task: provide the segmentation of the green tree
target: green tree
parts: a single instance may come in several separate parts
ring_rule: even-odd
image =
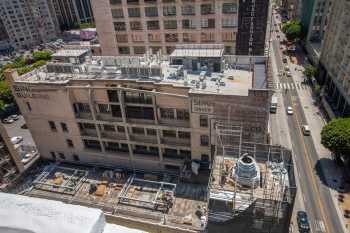
[[[34,51],[32,54],[33,57],[35,61],[43,60],[46,61],[51,60],[51,54],[52,56],[51,52],[47,51]]]
[[[14,99],[10,89],[6,82],[3,80],[1,81],[0,82],[0,101],[3,101],[5,103],[9,103],[13,102]]]
[[[296,20],[292,20],[287,22],[282,25],[282,32],[285,33],[286,36],[288,40],[293,40],[300,39],[302,35],[302,27],[300,21]]]
[[[37,68],[46,64],[48,62],[44,60],[40,60],[38,61],[37,61],[34,63],[32,65],[33,68]]]
[[[79,24],[79,26],[80,29],[92,28],[96,28],[96,25],[93,23],[83,23]]]
[[[348,161],[349,161],[350,157],[350,118],[339,118],[332,120],[328,125],[324,126],[321,132],[321,143],[334,154],[337,159],[338,159],[342,156],[346,156],[348,157],[343,158]]]
[[[315,77],[317,71],[316,67],[312,66],[314,65],[307,64],[309,65],[306,65],[304,72],[303,72],[305,76],[309,79],[312,79],[310,78]]]

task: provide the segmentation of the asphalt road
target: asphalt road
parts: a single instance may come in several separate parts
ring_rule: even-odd
[[[295,87],[287,90],[281,89],[283,98],[284,106],[293,106],[294,114],[287,117],[288,126],[292,144],[292,148],[295,158],[296,165],[300,180],[300,187],[306,211],[309,217],[312,232],[317,233],[325,232],[330,233],[342,233],[343,229],[332,199],[330,191],[320,180],[316,174],[315,167],[318,157],[311,136],[304,136],[300,127],[304,124],[307,124],[303,109],[300,102],[296,89],[298,87],[302,88],[302,83],[295,83],[292,78],[281,76],[278,81],[283,84],[282,87]],[[275,56],[278,69],[283,71],[284,67],[279,42],[276,38],[276,35],[273,35],[272,45],[275,52],[272,56]]]

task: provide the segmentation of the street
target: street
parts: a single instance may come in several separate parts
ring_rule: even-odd
[[[322,167],[316,171],[316,164],[320,158],[316,150],[312,136],[304,136],[301,127],[308,124],[305,116],[303,104],[301,104],[297,89],[305,89],[309,87],[293,77],[298,75],[294,65],[289,62],[287,63],[289,67],[292,77],[285,76],[285,66],[282,61],[283,55],[280,48],[279,39],[276,32],[275,23],[280,24],[273,16],[272,30],[271,53],[272,66],[274,66],[274,73],[276,93],[279,99],[279,104],[278,112],[275,116],[271,115],[272,142],[284,145],[292,149],[294,156],[294,161],[297,168],[297,178],[299,178],[298,192],[301,194],[302,204],[299,210],[304,206],[309,218],[311,231],[315,233],[325,232],[332,233],[344,232],[344,228],[334,203],[330,189],[319,179],[326,174],[323,174],[324,168]],[[287,116],[286,109],[288,106],[292,106],[294,114]],[[293,232],[299,232],[294,228],[297,228],[295,221]]]

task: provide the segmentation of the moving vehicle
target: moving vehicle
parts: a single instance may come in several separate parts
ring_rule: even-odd
[[[276,113],[277,111],[278,101],[276,96],[272,96],[271,100],[270,109],[270,113]]]
[[[288,106],[287,109],[287,114],[289,115],[293,115],[293,108],[290,106]]]
[[[286,74],[287,77],[292,77],[292,75],[290,71],[287,71]]]
[[[23,137],[21,136],[15,136],[11,138],[11,141],[14,145],[20,143],[22,140],[23,142]]]
[[[8,117],[8,118],[13,120],[16,121],[20,118],[19,117],[18,115],[12,115]]]
[[[297,220],[299,231],[301,233],[305,233],[310,232],[310,226],[307,215],[305,211],[298,211],[297,214]]]
[[[310,129],[308,125],[303,125],[302,128],[303,133],[305,136],[309,136],[311,133]]]

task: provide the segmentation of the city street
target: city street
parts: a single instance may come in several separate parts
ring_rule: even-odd
[[[324,171],[329,169],[321,165],[316,169],[318,163],[320,158],[318,151],[325,151],[321,148],[319,136],[317,136],[317,141],[313,140],[314,134],[310,136],[304,136],[302,130],[302,125],[316,125],[307,121],[304,110],[305,106],[300,102],[299,90],[306,90],[310,87],[302,83],[302,78],[294,78],[301,74],[294,70],[300,68],[288,62],[292,78],[285,75],[285,66],[282,61],[283,56],[274,24],[279,23],[274,16],[272,26],[273,31],[271,44],[272,64],[274,72],[276,95],[279,99],[279,106],[276,115],[271,115],[271,130],[272,142],[276,143],[289,147],[293,150],[295,164],[297,168],[297,178],[299,178],[298,187],[299,197],[301,193],[302,202],[301,206],[296,204],[296,211],[305,209],[308,215],[312,232],[327,232],[331,233],[336,232],[344,232],[344,225],[339,217],[339,212],[335,206],[332,196],[333,195],[329,188],[320,177],[325,177]],[[294,114],[287,115],[286,110],[288,106],[292,107]],[[311,116],[313,120],[320,121],[320,117]],[[293,231],[296,232],[297,225],[295,221]],[[328,152],[325,152],[322,157]]]

